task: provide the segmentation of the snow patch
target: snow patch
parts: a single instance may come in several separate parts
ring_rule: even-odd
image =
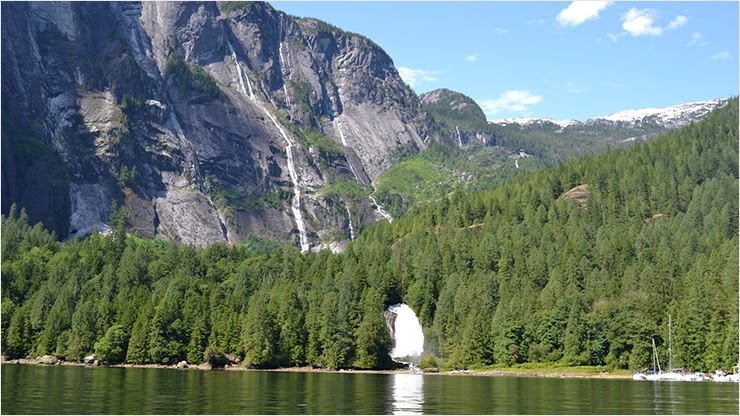
[[[714,109],[724,106],[729,100],[723,99],[713,99],[713,100],[690,102],[668,107],[658,108],[645,108],[628,110],[617,112],[604,116],[589,119],[587,122],[591,123],[603,120],[613,122],[636,123],[642,121],[647,118],[652,118],[658,123],[664,125],[680,125],[687,124],[689,121],[701,118]]]
[[[521,126],[526,126],[539,124],[550,123],[557,125],[562,128],[565,128],[573,125],[582,124],[580,121],[571,119],[561,120],[557,120],[549,118],[506,118],[504,119],[492,120],[488,123],[495,124],[505,125],[512,124],[517,124]]]

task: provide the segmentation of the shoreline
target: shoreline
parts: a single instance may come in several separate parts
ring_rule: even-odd
[[[349,374],[353,373],[360,374],[420,374],[432,376],[461,376],[506,377],[575,378],[585,379],[590,378],[613,379],[630,379],[632,375],[607,372],[589,372],[569,371],[565,369],[539,369],[535,368],[525,370],[516,368],[487,370],[449,370],[434,372],[421,372],[408,369],[390,370],[381,370],[331,369],[308,367],[291,367],[268,369],[247,368],[236,364],[214,369],[208,364],[187,364],[184,368],[176,364],[169,365],[157,364],[102,364],[95,365],[77,361],[66,361],[60,360],[53,364],[46,364],[33,359],[22,359],[2,360],[0,364],[5,365],[69,366],[115,368],[149,368],[183,370],[244,371],[326,373]]]

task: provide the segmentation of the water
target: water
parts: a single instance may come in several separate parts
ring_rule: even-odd
[[[351,214],[350,210],[348,206],[345,201],[345,208],[347,213],[348,219],[348,227],[350,234],[350,240],[354,240],[355,239],[355,235],[352,221]]]
[[[347,147],[347,143],[344,135],[339,124],[339,121],[335,118],[332,122],[335,128],[338,132],[340,136],[341,141],[344,147]],[[348,164],[351,171],[356,179],[357,183],[361,183],[361,182],[353,166],[350,158],[346,158]]]
[[[392,223],[393,219],[383,208],[375,199],[371,194],[369,197],[374,204],[375,204],[377,212],[390,223]]]
[[[392,333],[394,338],[394,347],[390,354],[393,358],[416,357],[420,357],[423,351],[424,339],[422,328],[416,315],[412,309],[406,304],[396,304],[389,306],[388,310],[396,315],[394,326]]]
[[[273,123],[280,133],[286,142],[285,150],[286,150],[289,174],[294,186],[294,197],[292,201],[291,206],[299,233],[301,252],[304,253],[310,249],[309,245],[306,230],[300,208],[300,201],[301,193],[299,185],[300,185],[296,169],[294,163],[292,151],[293,143],[288,137],[281,125],[277,121],[276,119],[266,108],[262,107],[262,109],[267,116]]]
[[[236,56],[236,54],[231,44],[229,42],[228,44],[231,54],[237,68],[237,72],[239,77],[240,86],[243,93],[248,96],[254,101],[255,97],[252,89],[250,81],[248,77],[244,77],[241,68],[241,66]],[[249,93],[247,94],[247,90],[245,89],[244,78],[246,78],[248,89],[249,87]]]
[[[279,20],[279,35],[278,40],[279,46],[278,51],[279,49],[279,62],[281,71],[281,75],[283,80],[283,88],[286,100],[286,104],[289,108],[291,106],[287,88],[287,85],[285,81],[286,70],[285,69],[285,60],[282,52],[283,46],[283,40],[282,17]]]
[[[302,254],[309,250],[308,238],[300,207],[300,199],[301,195],[299,178],[295,167],[292,150],[293,144],[277,120],[255,97],[248,77],[246,77],[249,92],[248,96],[266,115],[275,126],[285,141],[286,145],[287,162],[289,175],[293,184],[294,193],[294,197],[291,204],[291,208],[296,222],[296,227],[299,232],[299,240]],[[241,89],[243,94],[248,95],[244,85],[242,70],[232,45],[228,43],[229,48],[236,65],[238,75]]]
[[[650,383],[621,379],[574,379],[393,374],[211,371],[187,370],[15,365],[2,365],[1,411],[5,414],[363,414],[738,414],[738,384],[709,382],[683,383],[660,382]]]

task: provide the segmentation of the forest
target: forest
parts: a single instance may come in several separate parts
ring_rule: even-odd
[[[651,367],[651,338],[656,340],[662,363],[667,361],[668,318],[672,316],[673,365],[706,371],[738,364],[738,98],[703,120],[641,144],[567,162],[519,176],[487,191],[456,190],[432,203],[420,204],[392,224],[382,222],[367,228],[341,255],[326,251],[301,255],[298,249],[255,237],[238,246],[214,245],[201,249],[127,235],[125,211],[115,209],[110,232],[62,242],[40,224],[30,225],[23,210],[15,207],[2,221],[2,354],[14,358],[52,354],[67,360],[79,360],[92,353],[105,362],[152,363],[222,363],[228,354],[249,367],[311,366],[329,368],[389,368],[392,343],[382,311],[389,305],[403,301],[418,313],[425,333],[425,351],[449,369],[528,363],[556,363],[566,365],[601,365],[616,369]],[[568,191],[578,186],[581,196],[574,199]]]

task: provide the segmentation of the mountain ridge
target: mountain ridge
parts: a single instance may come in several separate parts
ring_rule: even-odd
[[[558,120],[550,118],[533,118],[523,117],[487,120],[492,124],[512,124],[527,125],[546,122],[558,125],[562,128],[580,124],[617,123],[622,123],[634,125],[651,121],[662,126],[672,128],[683,126],[691,121],[696,121],[707,115],[709,111],[726,105],[729,100],[728,98],[717,98],[709,100],[687,102],[665,107],[653,108],[642,108],[622,110],[607,115],[589,118],[585,121],[570,119]]]

